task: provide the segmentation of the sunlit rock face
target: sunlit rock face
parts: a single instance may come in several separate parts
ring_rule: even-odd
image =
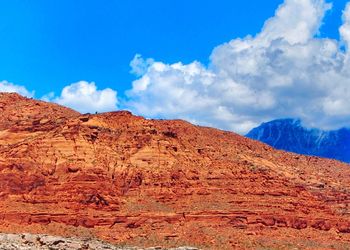
[[[131,246],[150,247],[158,246],[167,247],[190,246],[207,249],[242,249],[262,247],[273,248],[289,247],[350,248],[350,216],[348,210],[350,187],[350,169],[348,165],[336,161],[278,151],[264,144],[233,133],[205,127],[195,126],[182,120],[148,120],[125,111],[97,114],[82,114],[58,105],[25,98],[15,94],[0,94],[0,231],[10,233],[34,233],[67,236],[94,237],[116,244]]]

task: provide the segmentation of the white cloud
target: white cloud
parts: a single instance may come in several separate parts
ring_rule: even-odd
[[[350,4],[347,4],[345,10],[343,11],[343,15],[342,20],[343,18],[343,24],[340,28],[339,30],[342,38],[346,45],[349,46],[350,40]]]
[[[132,73],[138,76],[140,76],[146,73],[149,66],[154,63],[154,60],[150,58],[145,60],[145,59],[142,58],[140,54],[136,54],[131,62],[130,61],[131,73]]]
[[[117,92],[109,88],[98,90],[94,82],[79,81],[79,82],[71,84],[63,88],[61,92],[60,96],[55,96],[55,92],[51,92],[41,97],[41,100],[57,103],[74,109],[80,112],[84,113],[91,112],[91,113],[98,112],[104,112],[117,110],[118,99],[117,96]],[[27,97],[34,97],[34,91],[30,92],[23,86],[18,85],[11,83],[7,81],[0,81],[0,92],[14,92]]]
[[[308,42],[318,31],[325,12],[333,6],[323,0],[286,0],[277,10],[274,17],[266,21],[262,32],[257,37],[257,41],[260,43],[264,42],[267,46],[272,40],[282,39],[291,44],[304,43]]]
[[[42,98],[43,99],[48,101],[52,101],[62,105],[70,107],[80,112],[84,113],[91,112],[89,113],[99,112],[112,111],[117,109],[118,100],[117,97],[117,92],[109,88],[98,90],[94,82],[80,81],[64,87],[59,97],[54,97],[54,93],[50,93]]]
[[[129,98],[128,107],[136,113],[150,117],[181,118],[201,124],[214,126],[243,133],[262,122],[277,118],[292,117],[301,118],[306,125],[329,129],[350,126],[350,64],[349,60],[350,26],[350,3],[346,8],[343,15],[343,24],[340,28],[341,41],[317,37],[325,13],[332,6],[324,0],[286,0],[276,11],[275,16],[266,21],[260,34],[234,39],[215,48],[210,57],[210,63],[208,67],[196,62],[185,65],[181,63],[169,64],[151,59],[144,60],[138,54],[130,65],[140,78],[133,82],[133,88],[127,92]],[[342,48],[345,43],[346,49]]]
[[[27,90],[24,86],[16,85],[7,81],[0,81],[0,92],[14,92],[27,97],[32,97],[34,96],[34,92],[33,91],[31,92]]]

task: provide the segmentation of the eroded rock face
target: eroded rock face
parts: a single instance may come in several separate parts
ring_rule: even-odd
[[[349,247],[350,218],[349,213],[350,169],[348,165],[335,161],[297,155],[274,150],[268,146],[232,133],[209,128],[195,126],[181,120],[169,121],[147,120],[124,111],[94,115],[83,115],[59,106],[27,99],[14,94],[0,94],[0,101],[4,110],[0,117],[0,230],[4,232],[25,232],[72,236],[93,236],[114,243],[148,247],[159,245],[166,247],[188,245],[204,248],[220,249],[293,246],[312,249],[316,246],[326,248]],[[20,113],[13,122],[8,116],[12,116]]]
[[[66,238],[58,236],[43,235],[27,234],[0,234],[0,249],[13,250],[74,250],[78,249],[85,250],[160,250],[165,249],[160,247],[143,248],[135,247],[119,246],[96,240],[87,238],[83,239],[75,238]],[[169,248],[169,250],[198,250],[198,248],[188,247],[180,247],[176,248]]]

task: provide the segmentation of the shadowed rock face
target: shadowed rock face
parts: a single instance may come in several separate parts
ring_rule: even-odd
[[[26,232],[70,236],[96,237],[113,243],[147,247],[159,245],[166,247],[190,245],[202,248],[224,249],[241,248],[296,246],[304,248],[349,248],[350,218],[349,212],[350,170],[348,165],[335,161],[309,157],[277,151],[266,145],[231,133],[209,128],[195,126],[181,120],[169,121],[147,120],[125,111],[92,115],[82,115],[66,108],[55,105],[27,99],[14,94],[1,94],[0,101],[5,112],[1,112],[0,152],[0,231],[5,232]],[[11,122],[7,116],[16,116]]]
[[[276,148],[296,153],[316,156],[330,158],[350,163],[350,129],[345,128],[332,131],[324,131],[317,129],[310,129],[304,128],[299,120],[289,119],[281,119],[261,124],[260,126],[251,130],[246,136],[249,138],[261,141]]]

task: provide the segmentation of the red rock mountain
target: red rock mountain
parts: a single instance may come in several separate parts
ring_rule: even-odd
[[[148,120],[125,111],[106,113],[94,115],[83,115],[61,106],[25,98],[15,94],[0,94],[0,231],[8,233],[24,232],[71,236],[85,236],[96,237],[114,243],[138,246],[179,246],[188,245],[208,249],[292,248],[313,249],[350,249],[350,166],[336,161],[298,155],[275,150],[266,145],[232,133],[210,128],[195,126],[180,120]]]

